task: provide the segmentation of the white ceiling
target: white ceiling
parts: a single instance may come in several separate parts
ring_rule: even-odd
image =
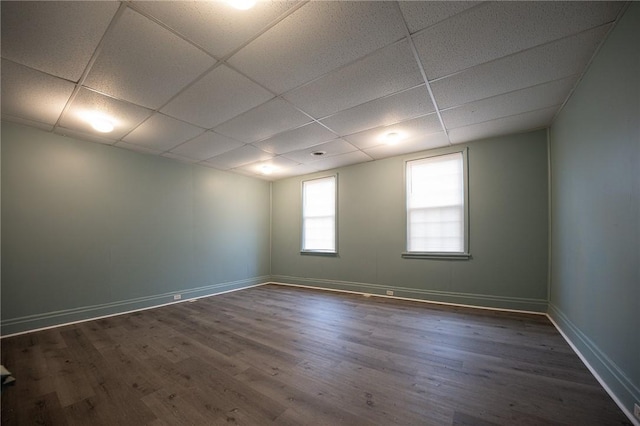
[[[626,2],[402,2],[368,1],[259,2],[247,12],[235,9],[223,1],[178,2],[2,1],[2,118],[81,139],[272,180],[488,137],[547,127],[572,90],[623,9]],[[116,125],[112,133],[97,133],[86,121],[86,113],[101,113]],[[387,144],[383,136],[392,131],[404,137],[394,145]],[[274,169],[271,175],[261,174],[266,164]]]

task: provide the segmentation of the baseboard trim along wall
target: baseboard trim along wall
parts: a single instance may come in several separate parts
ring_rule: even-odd
[[[281,276],[262,276],[254,278],[222,283],[196,288],[177,291],[111,303],[64,310],[5,320],[1,322],[2,338],[88,321],[181,303],[200,298],[207,297],[269,284],[351,293],[431,303],[461,306],[484,309],[527,313],[547,316],[551,322],[594,376],[634,425],[640,426],[640,422],[633,416],[631,408],[636,401],[640,401],[640,391],[600,349],[554,305],[543,300],[535,299],[512,298],[436,291],[386,286],[375,284]],[[172,297],[178,294],[182,297],[178,301]],[[387,295],[386,290],[392,290],[394,295]]]
[[[8,319],[0,322],[2,338],[24,333],[86,321],[143,310],[150,309],[190,300],[224,293],[262,285],[269,280],[270,276],[261,276],[252,278],[215,284],[191,289],[178,290],[171,292],[97,305],[87,306]],[[180,295],[180,300],[174,300],[174,295]]]
[[[610,396],[635,426],[640,426],[640,422],[632,415],[632,408],[635,401],[640,401],[640,392],[613,362],[556,307],[544,300],[496,297],[403,288],[362,283],[281,276],[271,276],[272,280],[269,284],[333,291],[425,302],[485,309],[545,315],[550,321]],[[394,295],[389,297],[386,293],[387,290],[394,290]]]
[[[615,402],[635,426],[640,426],[640,422],[633,416],[633,404],[640,400],[640,390],[632,383],[615,363],[590,339],[576,326],[570,321],[566,315],[553,304],[549,302],[549,311],[547,316],[574,351]]]
[[[529,313],[546,314],[547,308],[547,301],[542,299],[532,299],[472,294],[419,289],[366,283],[293,277],[279,275],[271,276],[272,284],[283,285],[289,285],[327,290],[347,292],[360,294],[427,302],[496,310],[512,311]],[[387,291],[394,291],[392,296],[387,295]]]

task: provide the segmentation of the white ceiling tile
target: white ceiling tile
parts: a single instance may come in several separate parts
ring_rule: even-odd
[[[611,22],[625,6],[625,2],[375,2],[300,2],[260,1],[249,11],[236,11],[223,2],[100,2],[9,2],[1,2],[2,118],[82,140],[92,141],[268,180],[273,180],[441,146],[546,127],[612,26]],[[444,132],[406,39],[407,26],[416,43],[449,134]],[[116,130],[105,134],[94,131],[83,115],[96,111],[113,119]],[[266,178],[251,167],[267,160],[281,168]],[[64,110],[89,62],[94,66],[68,108]],[[394,146],[381,138],[392,131],[405,137]],[[325,156],[311,157],[311,151],[327,151]]]
[[[443,132],[439,132],[426,135],[423,135],[419,138],[413,138],[394,145],[380,145],[364,150],[364,152],[376,160],[399,155],[442,147],[450,145],[446,134]]]
[[[152,111],[146,109],[135,105],[120,101],[114,99],[83,88],[79,92],[69,108],[60,121],[60,126],[70,129],[92,134],[99,134],[91,126],[86,118],[88,114],[92,114],[96,113],[110,120],[114,125],[114,131],[109,134],[109,138],[119,139],[139,125],[144,120],[151,115]]]
[[[511,116],[455,129],[449,130],[449,137],[452,143],[461,143],[484,138],[504,135],[547,127],[550,123],[559,106],[552,107]]]
[[[79,80],[104,33],[119,6],[119,2],[69,2],[53,1],[49,2],[3,1],[1,5],[1,21],[2,57],[15,61],[40,70],[75,82]]]
[[[256,175],[255,173],[245,170],[241,168],[237,168],[229,171],[233,172],[233,173],[237,174],[254,178],[256,178],[267,181],[271,181],[275,180],[265,175]],[[205,163],[200,163],[200,165],[215,168]]]
[[[296,109],[287,102],[279,98],[275,98],[231,120],[226,122],[215,128],[216,132],[249,143],[265,139],[279,133],[302,125],[311,121],[309,117]]]
[[[2,63],[1,84],[1,105],[2,113],[19,118],[31,120],[51,125],[55,124],[71,95],[74,89],[75,85],[69,82],[3,59]]]
[[[441,112],[445,124],[448,129],[466,126],[496,119],[503,117],[541,109],[562,104],[567,97],[577,80],[577,75],[566,78],[485,99],[477,101]]]
[[[198,160],[196,160],[178,155],[168,152],[166,152],[161,155],[164,157],[176,160],[180,162],[186,163],[190,164],[198,162]]]
[[[431,26],[476,5],[481,4],[481,2],[469,1],[399,1],[400,8],[411,33],[414,33],[420,30]]]
[[[135,1],[135,7],[151,15],[213,55],[221,57],[237,48],[259,33],[265,27],[293,6],[297,2],[273,1],[260,1],[252,8],[248,10],[237,10],[224,1]]]
[[[336,135],[331,132],[324,127],[316,123],[309,124],[280,134],[266,140],[254,143],[255,146],[265,151],[277,154],[281,154],[310,147],[336,138]]]
[[[221,170],[226,170],[242,166],[246,164],[267,160],[274,157],[274,155],[263,151],[251,145],[246,145],[241,147],[224,153],[214,157],[203,163]]]
[[[54,127],[53,125],[30,120],[17,117],[2,113],[1,118],[2,121],[7,121],[29,126],[43,130],[48,131],[52,131]]]
[[[437,103],[440,108],[446,108],[459,105],[550,81],[559,79],[580,73],[585,67],[610,26],[604,26],[568,38],[472,68],[449,77],[432,82],[431,86]]]
[[[367,149],[376,146],[383,145],[387,143],[385,136],[390,133],[398,133],[402,139],[397,143],[402,144],[418,143],[429,135],[443,131],[442,127],[436,114],[435,113],[389,126],[379,127],[350,135],[345,137],[345,139],[361,149]]]
[[[361,151],[356,151],[329,157],[308,164],[308,166],[315,168],[318,170],[327,170],[365,162],[372,161],[371,157]]]
[[[157,109],[199,75],[216,63],[214,59],[169,31],[134,11],[127,8],[106,38],[98,57],[85,81],[85,85],[106,94],[150,108]]]
[[[389,125],[436,111],[424,84],[415,88],[368,102],[333,115],[321,121],[325,125],[338,134],[343,136],[376,127]]]
[[[171,150],[172,153],[185,157],[200,161],[216,156],[240,147],[245,144],[242,143],[211,131],[208,131],[203,134],[191,140],[186,142]]]
[[[287,171],[298,166],[298,163],[289,159],[282,157],[274,157],[274,158],[245,165],[233,170],[236,171],[242,171],[250,175],[262,178],[268,180],[274,180],[282,177],[287,176]],[[270,173],[264,173],[264,168],[269,168]]]
[[[164,113],[206,128],[212,128],[222,123],[271,99],[273,95],[266,90],[245,77],[226,66],[220,65],[183,92],[162,109]]]
[[[286,169],[283,169],[278,172],[277,175],[271,175],[271,179],[267,180],[277,180],[289,177],[302,175],[314,173],[321,170],[309,164],[298,164],[300,165],[293,166]]]
[[[211,164],[204,162],[199,162],[201,163],[196,163],[200,166],[202,166],[218,170],[220,170],[212,164]]]
[[[150,154],[159,155],[163,152],[162,151],[142,146],[128,143],[120,141],[121,142],[116,142],[118,143],[113,146],[120,148],[126,149],[128,150],[146,154]]]
[[[165,151],[178,145],[201,134],[204,130],[202,129],[159,113],[156,113],[122,139],[129,143],[139,145],[158,150]]]
[[[338,155],[358,150],[357,148],[343,139],[338,139],[321,144],[305,149],[284,154],[282,156],[300,163],[306,164],[335,155]],[[323,156],[314,156],[313,152],[324,152]]]
[[[418,66],[407,41],[404,40],[384,48],[349,65],[332,72],[284,95],[286,99],[316,118],[320,118],[374,99],[416,86],[424,81],[420,73]]]
[[[106,135],[93,133],[87,133],[73,130],[59,127],[54,129],[54,133],[55,133],[72,138],[77,139],[109,145],[113,145],[117,140],[110,138]]]
[[[526,49],[571,35],[613,20],[621,6],[620,2],[560,2],[491,2],[454,17],[430,28],[416,36],[414,40],[428,78],[434,79]]]
[[[394,2],[309,2],[230,58],[230,63],[265,86],[278,93],[282,93],[402,38],[405,32],[401,14]]]

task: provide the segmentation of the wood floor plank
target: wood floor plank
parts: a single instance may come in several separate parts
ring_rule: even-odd
[[[173,343],[182,347],[184,351],[204,361],[213,365],[231,375],[236,375],[250,368],[250,364],[244,362],[233,356],[229,356],[217,351],[215,346],[210,346],[202,342],[202,340],[189,338],[185,336],[178,336],[170,338]]]
[[[36,425],[68,425],[67,420],[59,401],[56,393],[52,392],[37,398],[30,403],[30,407],[26,407],[27,414],[26,417],[28,419]]]
[[[90,385],[83,369],[83,365],[75,360],[71,354],[69,348],[47,351],[46,363],[46,367],[50,372],[53,381],[55,390],[63,407],[85,399],[94,395],[94,390]],[[27,384],[16,381],[16,388],[24,386],[27,392],[31,393],[31,387]]]
[[[212,396],[212,401],[220,405],[226,413],[234,409],[240,413],[245,413],[247,417],[254,418],[257,422],[262,421],[271,422],[285,411],[285,407],[274,400],[270,395],[266,395],[238,380],[233,376],[194,357],[181,363],[180,368],[191,377],[196,387],[205,391]]]
[[[103,416],[95,407],[99,404],[96,401],[97,397],[89,397],[87,398],[64,407],[63,409],[67,422],[70,426],[97,425],[95,426],[108,425],[111,420],[111,416],[108,412]]]
[[[361,421],[361,418],[332,404],[317,396],[280,381],[272,375],[268,375],[256,369],[250,369],[237,376],[239,380],[243,381],[253,388],[264,394],[268,395],[276,400],[286,407],[294,409],[298,418],[304,418],[303,424],[312,424],[316,421],[327,424],[355,424]]]
[[[189,402],[190,397],[187,393],[183,394],[170,388],[165,389],[161,389],[142,398],[143,401],[152,411],[156,413],[157,417],[162,419],[169,424],[178,426],[179,425],[189,426],[190,425],[203,425],[209,423],[217,423],[217,416],[212,418],[204,416]]]
[[[106,417],[107,413],[112,420],[112,424],[143,424],[156,418],[153,414],[140,400],[134,389],[126,385],[127,376],[112,368],[99,351],[93,346],[80,326],[61,333],[69,348],[71,355],[82,368],[89,384],[95,393],[94,404],[102,419]],[[126,410],[115,410],[111,407],[126,407]]]
[[[2,425],[50,424],[55,425],[263,425],[551,425],[555,424],[606,425],[627,425],[631,424],[551,324],[545,316],[438,305],[272,285],[268,285],[179,304],[2,339],[1,360],[17,379],[16,385],[2,391]]]
[[[144,373],[144,367],[143,363],[134,357],[130,356],[119,347],[102,348],[101,353],[109,367],[110,371],[116,371],[123,384],[131,389],[140,397],[145,396],[162,388],[163,382],[154,376]]]

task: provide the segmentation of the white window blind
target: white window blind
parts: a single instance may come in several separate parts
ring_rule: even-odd
[[[324,178],[316,179],[303,182],[303,234],[302,251],[336,252],[336,175]]]
[[[465,252],[465,208],[464,161],[462,152],[436,156],[407,162],[407,248],[409,252],[460,253]]]

